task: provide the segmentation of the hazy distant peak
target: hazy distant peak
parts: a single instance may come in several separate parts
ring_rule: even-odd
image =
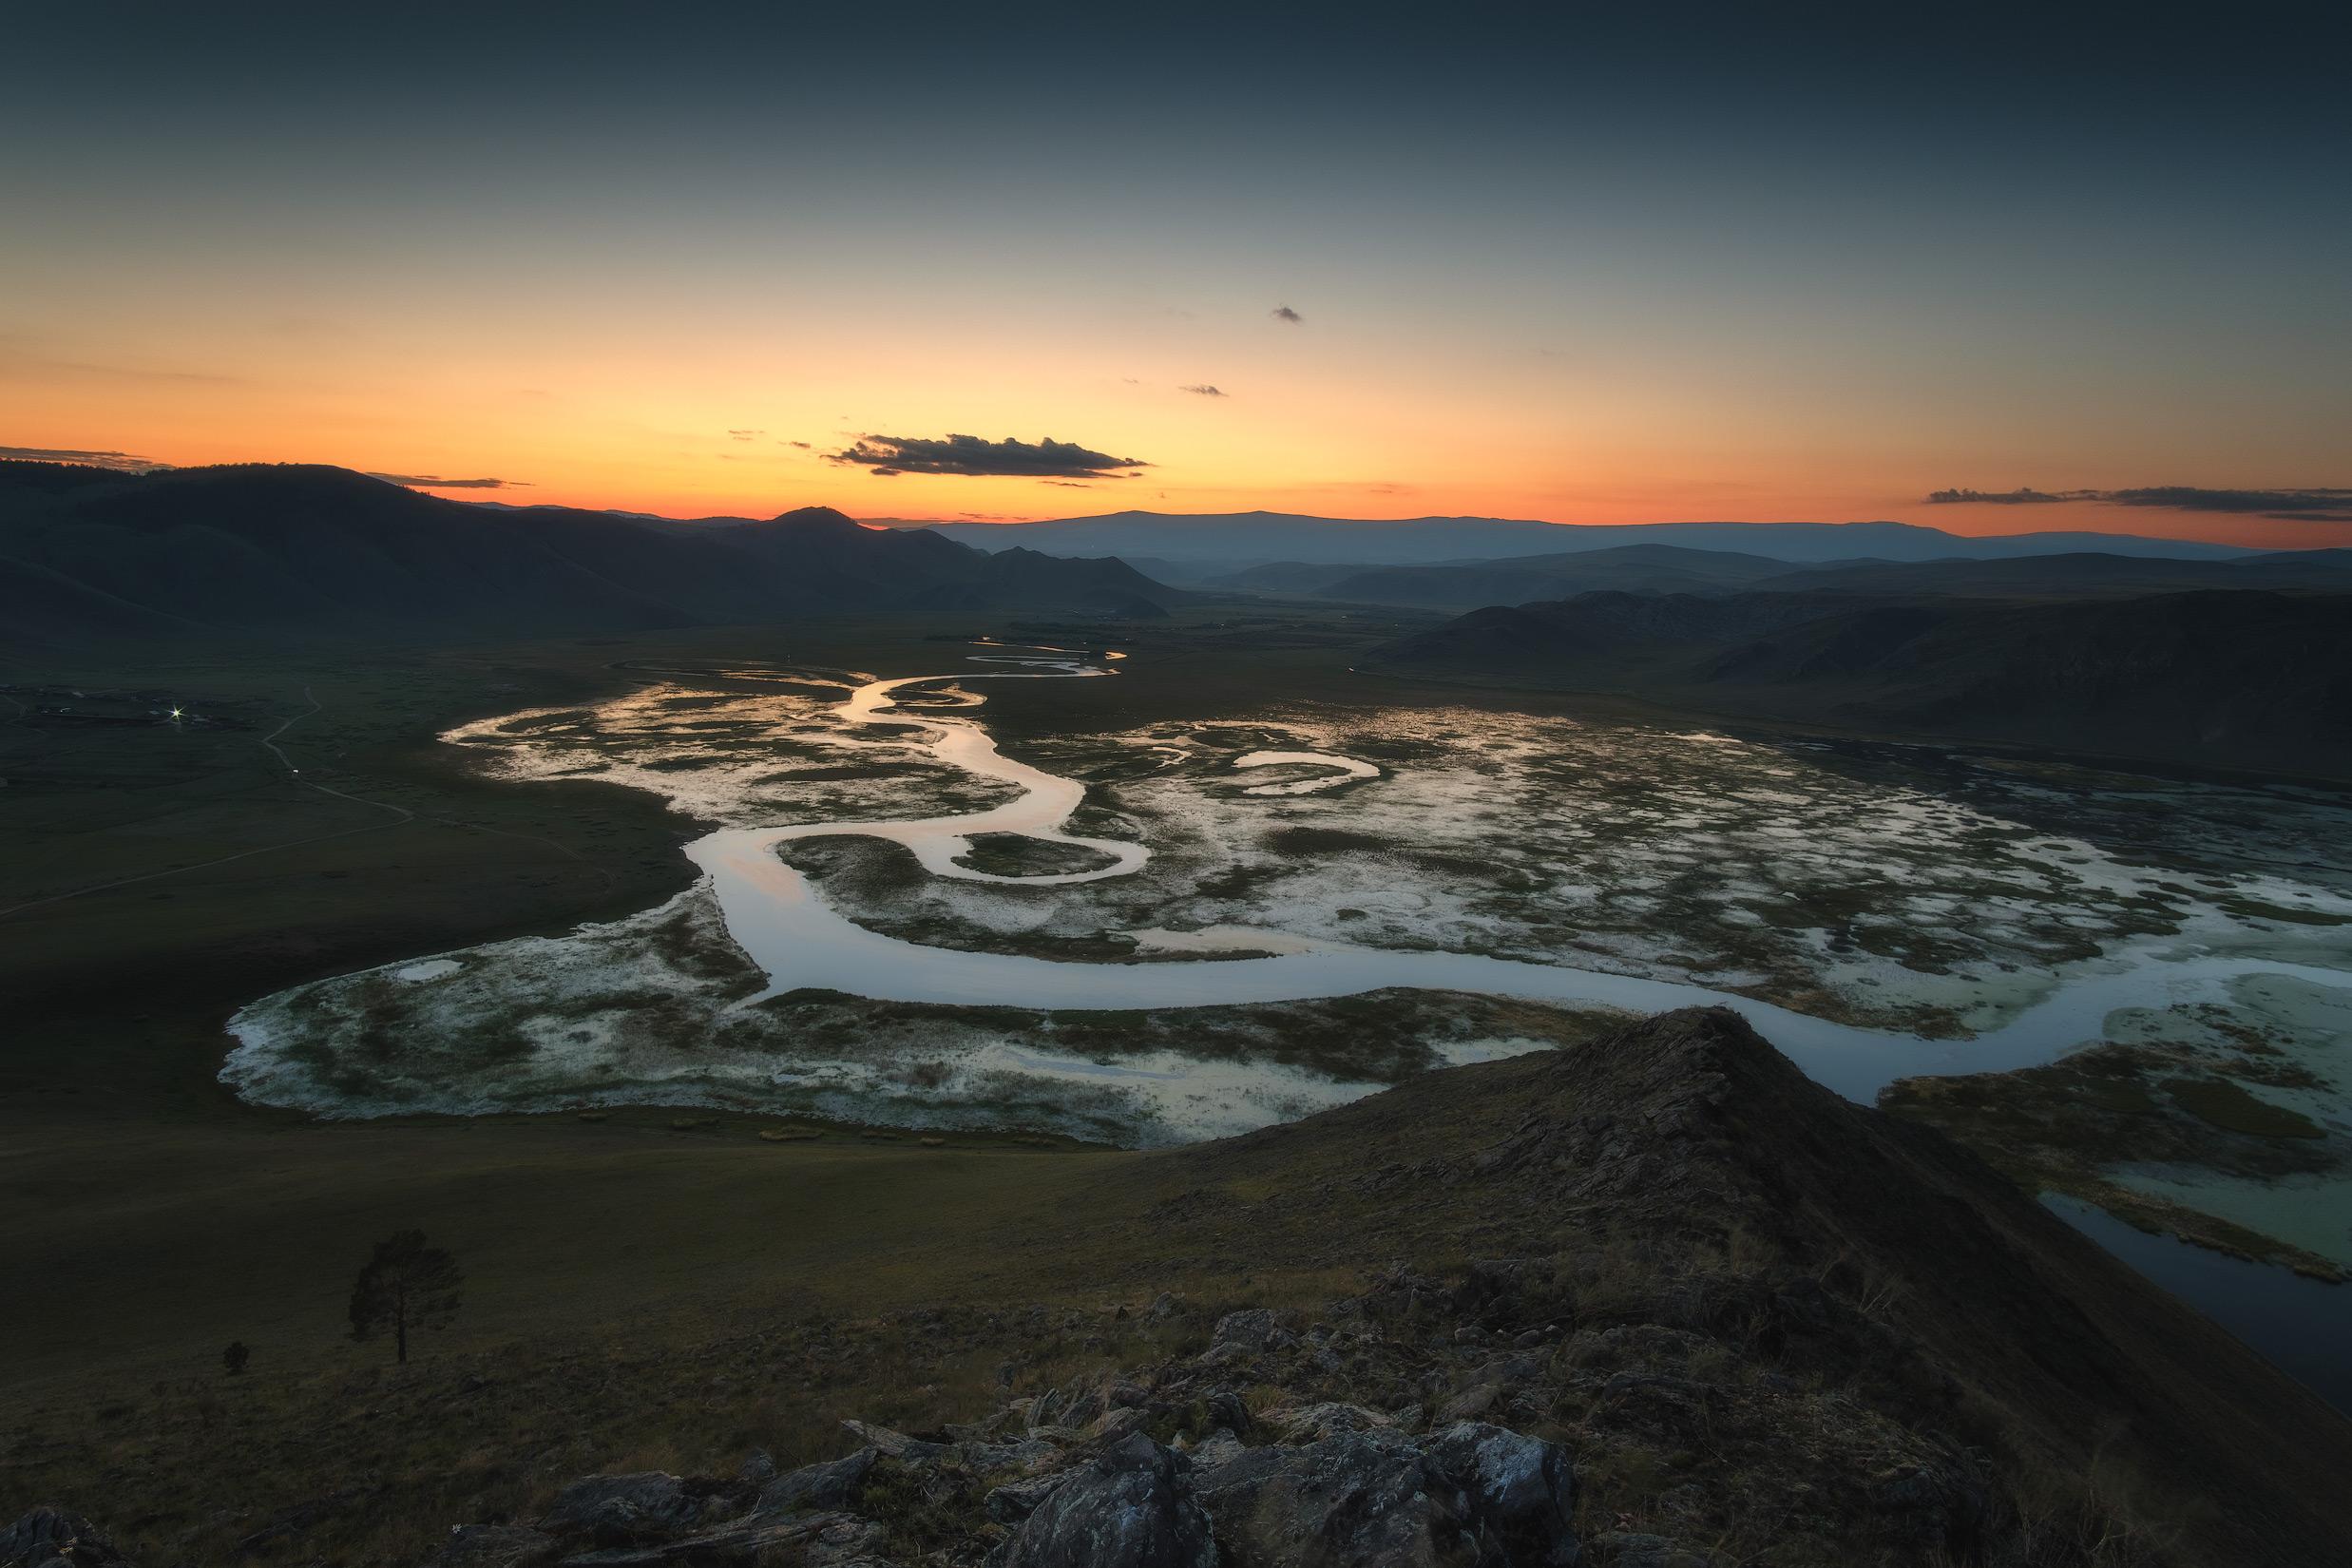
[[[861,533],[870,531],[839,510],[829,507],[813,506],[795,508],[779,514],[770,521],[774,524],[789,526],[803,529],[822,529],[833,532],[851,530]]]

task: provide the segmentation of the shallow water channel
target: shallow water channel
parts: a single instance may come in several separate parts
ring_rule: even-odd
[[[777,846],[797,839],[855,833],[901,843],[932,876],[1037,887],[1099,881],[1138,871],[1151,856],[1139,844],[1075,836],[1063,829],[1085,786],[1004,756],[977,722],[925,711],[906,715],[935,733],[927,745],[941,761],[1025,792],[1008,804],[976,814],[900,820],[837,820],[778,828],[723,828],[689,844],[684,852],[707,872],[730,936],[770,978],[762,997],[815,986],[884,1001],[1085,1010],[1217,1005],[1334,997],[1394,986],[1454,990],[1653,1012],[1694,1004],[1726,1006],[1741,1014],[1820,1083],[1864,1104],[1898,1077],[2000,1071],[2039,1064],[2099,1036],[2110,1012],[2202,998],[2228,980],[2249,973],[2283,974],[2335,986],[2348,978],[2338,970],[2245,956],[2163,957],[2156,943],[2109,953],[2113,972],[2075,978],[2001,1027],[1960,1042],[1855,1027],[1698,985],[1461,953],[1394,950],[1302,938],[1276,938],[1292,952],[1203,963],[1089,964],[919,946],[866,928],[846,917],[776,855]],[[973,833],[1010,832],[1100,851],[1113,862],[1097,870],[1039,876],[1003,876],[956,864]],[[943,679],[1109,678],[1111,671],[1073,659],[1016,660],[989,655],[979,662],[1024,664],[1023,670],[873,680],[851,693],[844,717],[868,719],[893,711],[893,693]],[[1262,787],[1293,793],[1378,772],[1352,758],[1270,751],[1242,757],[1243,764],[1328,763],[1329,777]],[[1230,947],[1262,950],[1259,943],[1236,934]]]

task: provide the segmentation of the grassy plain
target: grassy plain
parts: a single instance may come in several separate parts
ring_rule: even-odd
[[[678,845],[698,829],[641,792],[578,780],[523,788],[483,780],[434,736],[457,723],[526,707],[594,703],[626,689],[634,661],[802,660],[886,675],[956,669],[965,650],[925,638],[969,629],[1009,640],[1066,637],[1028,617],[962,613],[467,647],[176,650],[171,657],[0,658],[15,710],[36,706],[31,688],[160,690],[258,724],[241,731],[0,727],[0,1003],[8,1021],[0,1061],[0,1248],[43,1286],[0,1304],[10,1384],[208,1370],[231,1336],[309,1367],[334,1363],[341,1291],[375,1233],[419,1223],[468,1259],[476,1303],[451,1342],[656,1316],[788,1289],[827,1302],[890,1296],[900,1276],[862,1259],[895,1250],[907,1297],[921,1296],[982,1213],[1017,1213],[1101,1155],[1047,1155],[988,1138],[989,1153],[856,1146],[853,1136],[777,1146],[752,1138],[753,1118],[676,1133],[677,1112],[622,1113],[601,1124],[564,1118],[334,1125],[240,1104],[215,1081],[236,1007],[283,986],[415,954],[614,918],[654,906],[692,880]],[[1169,714],[1212,717],[1268,696],[1349,689],[1346,654],[1398,629],[1328,611],[1233,627],[1227,612],[1144,631],[1157,652],[1119,681],[1054,682],[1055,699],[1005,681],[991,692],[990,723],[1069,731]],[[300,780],[261,743],[274,736]]]
[[[15,1283],[0,1305],[0,1344],[9,1347],[0,1512],[56,1497],[95,1511],[135,1494],[150,1518],[122,1523],[197,1560],[220,1560],[273,1510],[382,1471],[412,1480],[374,1515],[369,1554],[394,1560],[457,1520],[518,1506],[551,1478],[605,1463],[715,1463],[756,1441],[788,1459],[832,1451],[829,1420],[849,1413],[915,1425],[967,1416],[996,1398],[1005,1359],[1026,1386],[1085,1361],[1174,1349],[1197,1329],[1118,1318],[1165,1289],[1223,1306],[1348,1292],[1386,1249],[1434,1258],[1482,1245],[1458,1214],[1440,1232],[1390,1214],[1301,1214],[1279,1235],[1224,1224],[1228,1195],[1199,1199],[1182,1152],[1133,1154],[959,1133],[937,1149],[837,1127],[817,1139],[766,1142],[774,1119],[674,1111],[331,1124],[239,1104],[216,1083],[231,1011],[266,992],[397,958],[621,916],[655,905],[691,881],[678,844],[698,830],[644,793],[578,780],[522,788],[485,780],[432,736],[455,724],[521,708],[592,704],[627,688],[635,662],[800,661],[889,676],[954,671],[966,654],[948,632],[1075,646],[1110,629],[959,613],[451,648],[184,651],[154,660],[0,659],[6,681],[238,699],[256,730],[0,728],[0,1244]],[[1057,737],[1235,717],[1271,701],[1658,718],[1658,711],[1604,696],[1488,692],[1356,676],[1352,656],[1431,617],[1252,604],[1114,629],[1132,658],[1117,680],[990,684],[986,720],[1010,755]],[[371,1242],[418,1225],[468,1269],[468,1307],[406,1376],[341,1336],[343,1297]],[[741,1386],[780,1325],[836,1319],[835,1376]],[[999,1311],[993,1339],[927,1349],[904,1315],[935,1307]],[[506,1384],[505,1415],[453,1393],[460,1370]],[[233,1337],[255,1348],[254,1371],[226,1380],[218,1356]]]

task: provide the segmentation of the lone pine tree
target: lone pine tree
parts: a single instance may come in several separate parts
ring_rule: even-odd
[[[349,1306],[353,1338],[362,1343],[389,1329],[394,1335],[397,1362],[406,1363],[410,1329],[444,1327],[459,1306],[463,1275],[449,1254],[442,1249],[428,1247],[423,1231],[409,1229],[376,1245],[372,1258],[358,1275]]]

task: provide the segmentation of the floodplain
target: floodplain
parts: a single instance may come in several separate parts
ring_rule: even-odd
[[[1564,1044],[1628,1016],[1625,991],[1513,993],[1400,958],[1391,1000],[1233,984],[1323,954],[1456,955],[1755,1003],[1883,1044],[1889,1107],[1939,1122],[2019,1176],[2222,1248],[2334,1276],[2352,1261],[2341,1055],[2352,908],[2342,798],[2305,784],[2163,778],[2073,761],[1712,725],[1672,716],[1272,698],[1198,717],[1055,729],[1056,694],[1133,679],[1152,651],[931,639],[928,679],[822,663],[627,660],[634,691],[595,705],[523,709],[446,731],[479,777],[525,792],[583,777],[637,791],[780,862],[790,929],[755,944],[723,872],[624,919],[437,953],[293,987],[240,1010],[224,1079],[249,1100],[333,1118],[563,1111],[652,1102],[888,1126],[1047,1132],[1132,1147],[1194,1141],[1293,1119],[1443,1065]],[[2120,1083],[2182,1137],[2103,1136],[2032,1104],[2050,1074]],[[1997,1152],[2020,1117],[2069,1153],[2036,1165]],[[1007,678],[1025,683],[1028,715],[1001,746],[985,732]],[[801,961],[773,954],[821,946],[810,919],[870,940]],[[918,993],[879,977],[929,966],[962,978]],[[2116,1002],[2086,1023],[2053,1004],[2094,986]],[[2002,1071],[1960,1078],[1971,1042],[1998,1040]]]

